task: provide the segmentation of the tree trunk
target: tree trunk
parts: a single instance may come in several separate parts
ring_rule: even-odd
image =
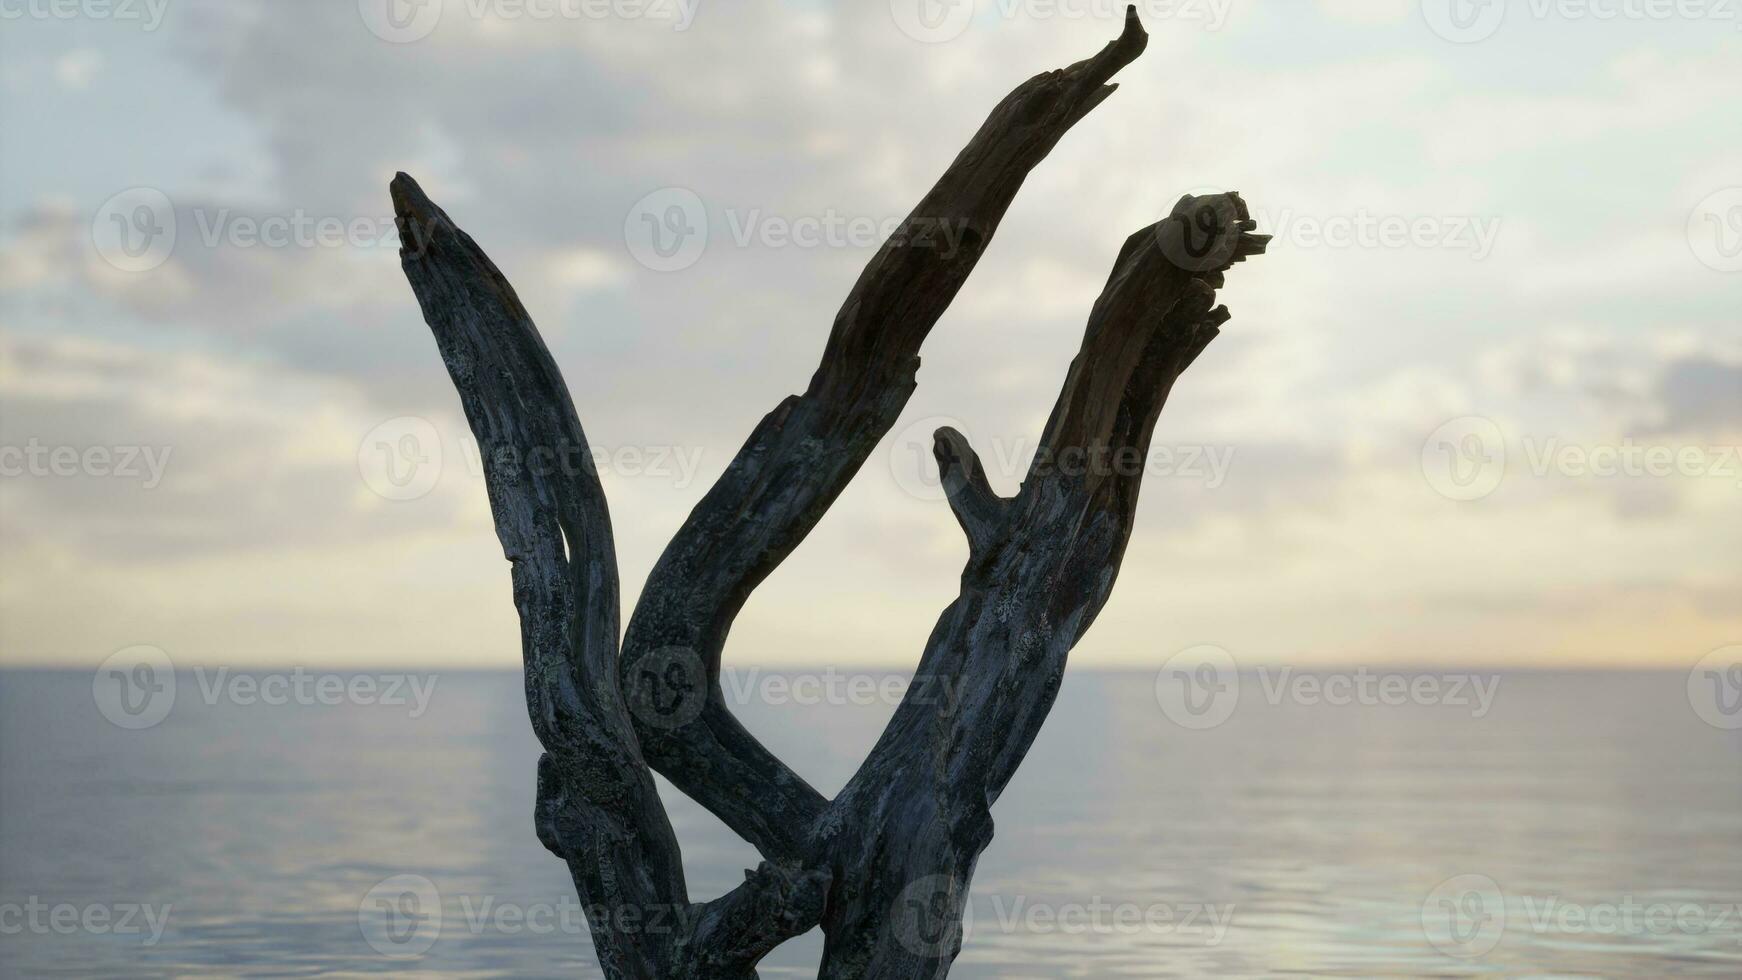
[[[842,306],[809,389],[778,404],[688,518],[655,567],[619,645],[619,594],[609,516],[566,385],[514,290],[477,245],[403,173],[391,185],[402,241],[401,259],[481,447],[494,521],[513,573],[531,721],[541,745],[535,825],[541,842],[568,864],[608,978],[748,978],[767,951],[818,924],[826,931],[823,978],[943,978],[960,947],[962,913],[976,860],[993,835],[990,808],[1028,750],[1055,698],[1069,652],[1108,599],[1128,539],[1152,429],[1173,383],[1229,317],[1214,301],[1226,268],[1265,247],[1237,194],[1182,198],[1168,217],[1130,236],[1113,268],[1018,495],[995,496],[973,451],[959,432],[939,430],[934,449],[950,505],[971,545],[960,593],[934,627],[908,694],[870,755],[836,800],[826,800],[751,736],[729,713],[720,683],[721,656],[732,621],[752,591],[805,538],[895,422],[915,387],[919,347],[982,255],[1023,180],[1071,126],[1114,91],[1109,78],[1142,52],[1147,38],[1131,10],[1122,35],[1093,58],[1030,79],[1005,98],[899,230],[871,260]],[[736,890],[708,903],[689,902],[677,843],[650,775],[656,769],[756,847],[766,860]]]

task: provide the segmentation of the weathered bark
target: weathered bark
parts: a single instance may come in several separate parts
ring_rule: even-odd
[[[658,770],[771,858],[793,857],[806,852],[805,832],[827,805],[820,795],[775,758],[732,718],[719,685],[721,654],[732,621],[753,589],[808,535],[895,421],[915,388],[919,347],[981,257],[1026,176],[1072,125],[1114,91],[1106,80],[1143,51],[1147,37],[1132,14],[1121,37],[1090,60],[1035,76],[1005,98],[899,229],[869,262],[838,312],[820,365],[805,394],[787,398],[759,424],[722,478],[698,504],[653,569],[625,637],[623,668],[626,682],[661,685],[647,700],[681,707],[661,719],[636,712],[642,749]],[[643,658],[656,650],[688,668],[663,672],[639,670]]]
[[[639,748],[617,683],[618,581],[609,517],[584,435],[559,371],[513,289],[476,244],[403,173],[390,186],[402,239],[401,261],[450,373],[480,448],[495,526],[512,569],[514,601],[520,614],[527,703],[534,731],[546,751],[539,761],[535,825],[541,843],[566,861],[583,903],[601,963],[608,977],[754,977],[754,964],[779,942],[810,929],[820,915],[827,873],[766,864],[726,897],[697,906],[688,901],[678,845]]]
[[[777,944],[820,923],[827,934],[824,978],[944,977],[959,948],[961,909],[977,858],[992,836],[991,806],[1028,750],[1055,697],[1069,651],[1105,604],[1127,545],[1152,429],[1173,383],[1229,317],[1213,300],[1225,269],[1265,246],[1236,194],[1182,199],[1169,217],[1129,237],[1099,298],[1028,475],[1015,498],[997,498],[965,438],[941,429],[934,446],[950,505],[971,545],[959,595],[933,629],[908,696],[864,764],[835,801],[826,800],[745,731],[727,710],[720,683],[721,654],[733,619],[752,591],[809,533],[896,420],[914,388],[920,346],[982,254],[1024,178],[1069,128],[1115,89],[1107,79],[1142,52],[1146,38],[1132,11],[1122,35],[1093,58],[1031,79],[1009,94],[859,278],[837,318],[811,386],[770,413],[679,531],[651,575],[618,651],[618,582],[606,505],[563,379],[513,290],[480,249],[402,173],[392,185],[405,267],[481,446],[496,529],[512,566],[533,728],[543,746],[535,824],[542,843],[568,863],[609,977],[744,977]],[[688,902],[678,846],[651,780],[650,764],[756,846],[767,860],[738,889],[710,903]]]
[[[1192,271],[1167,258],[1185,221],[1207,212],[1227,218],[1214,229],[1232,263],[1264,249],[1238,197],[1183,198],[1170,218],[1130,236],[1091,315],[1082,348],[1070,371],[1029,474],[1014,499],[996,498],[981,473],[981,462],[958,432],[939,430],[934,447],[949,500],[970,541],[960,593],[933,628],[914,683],[878,743],[819,824],[818,838],[834,881],[823,924],[828,938],[822,977],[942,977],[958,950],[962,909],[976,859],[992,836],[990,809],[1034,740],[1056,696],[1069,652],[1109,597],[1130,532],[1153,425],[1176,378],[1215,336],[1228,311],[1211,306],[1224,264]]]

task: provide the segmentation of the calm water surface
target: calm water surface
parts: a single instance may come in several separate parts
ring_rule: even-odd
[[[1742,976],[1742,733],[1706,725],[1690,708],[1686,674],[1504,674],[1485,717],[1474,704],[1326,705],[1270,697],[1264,678],[1244,675],[1233,716],[1207,731],[1180,727],[1159,708],[1152,674],[1072,673],[1038,744],[994,813],[998,831],[974,882],[969,936],[953,976],[976,978],[1270,976]],[[133,732],[113,725],[97,710],[89,674],[0,671],[0,967],[8,976],[356,975],[403,970],[426,976],[597,976],[566,871],[535,842],[530,823],[535,755],[516,674],[441,673],[421,716],[410,705],[210,703],[193,673],[180,675],[174,707],[159,725]],[[889,706],[771,706],[751,696],[740,717],[826,794],[840,787],[877,736]],[[667,793],[695,897],[712,897],[735,884],[756,855],[698,807]],[[423,953],[400,956],[371,889],[402,874],[427,878],[440,905],[404,908]],[[155,944],[136,911],[133,932],[29,919],[29,903],[120,915],[144,907],[165,915]],[[764,961],[764,977],[813,976],[822,940],[813,932]]]

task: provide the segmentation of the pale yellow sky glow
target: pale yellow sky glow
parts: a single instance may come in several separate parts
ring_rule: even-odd
[[[135,643],[162,647],[178,665],[513,667],[519,635],[470,433],[396,257],[387,179],[407,170],[499,263],[544,331],[600,459],[628,602],[672,533],[764,413],[808,381],[837,305],[888,226],[914,204],[999,98],[1026,76],[1085,57],[1118,32],[1116,5],[988,6],[949,37],[920,37],[885,3],[703,3],[683,25],[647,18],[527,20],[453,3],[425,36],[387,39],[350,4],[188,2],[154,25],[83,21],[1,42],[0,241],[0,665],[88,667]],[[1148,20],[1151,49],[1030,178],[972,279],[930,337],[909,409],[817,530],[751,599],[731,635],[727,664],[910,666],[957,585],[966,546],[932,482],[929,433],[947,423],[969,434],[1001,491],[1014,491],[1119,244],[1188,191],[1239,189],[1274,242],[1263,259],[1235,268],[1221,294],[1234,319],[1177,386],[1159,424],[1137,525],[1114,597],[1073,656],[1074,666],[1155,668],[1181,648],[1213,643],[1245,663],[1685,668],[1742,638],[1742,178],[1736,165],[1742,76],[1727,24],[1555,22],[1519,10],[1484,37],[1453,37],[1410,2],[1206,0]]]

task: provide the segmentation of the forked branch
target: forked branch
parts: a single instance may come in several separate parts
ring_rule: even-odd
[[[1148,38],[1132,9],[1120,36],[1092,58],[1033,77],[1004,98],[926,196],[866,266],[836,316],[820,365],[804,394],[787,398],[759,424],[720,480],[694,509],[651,573],[624,640],[623,671],[628,686],[634,703],[663,706],[661,714],[635,713],[643,749],[655,768],[771,858],[791,858],[807,851],[806,834],[827,804],[820,795],[757,742],[729,713],[720,683],[721,655],[731,624],[753,589],[808,535],[899,416],[915,387],[919,347],[976,265],[1029,171],[1042,160],[1069,128],[1116,90],[1107,80],[1142,53]],[[656,653],[663,670],[640,670],[641,660]]]
[[[754,964],[779,942],[810,929],[820,916],[828,873],[765,864],[734,891],[714,902],[694,906],[687,898],[679,847],[640,752],[617,682],[618,581],[609,517],[585,438],[559,371],[511,286],[479,247],[403,173],[390,185],[402,242],[401,259],[479,443],[496,531],[513,569],[513,597],[520,615],[527,701],[534,731],[545,751],[539,762],[535,824],[541,843],[566,861],[583,902],[600,961],[610,976],[643,978],[754,977]]]
[[[974,475],[978,465],[958,433],[946,428],[937,432],[937,453],[952,507],[971,540],[959,595],[933,629],[909,692],[872,752],[820,822],[836,884],[823,924],[828,936],[823,977],[941,977],[959,948],[961,912],[977,857],[992,837],[990,810],[1032,743],[1057,694],[1068,655],[1111,594],[1129,536],[1153,425],[1177,377],[1215,336],[1227,310],[1211,307],[1227,266],[1265,248],[1237,194],[1181,199],[1171,216],[1129,238],[1094,309],[1028,477],[1016,498],[1001,501]],[[1197,256],[1177,248],[1182,224],[1217,214]]]
[[[1020,493],[1006,500],[993,492],[979,458],[960,432],[939,429],[933,446],[950,506],[971,545],[960,593],[933,628],[911,689],[871,754],[837,799],[827,801],[745,731],[727,709],[720,682],[721,654],[732,622],[753,589],[807,536],[899,416],[915,386],[919,347],[979,260],[1023,180],[1071,126],[1114,90],[1107,80],[1142,51],[1147,39],[1132,10],[1120,37],[1091,59],[1027,80],[1004,99],[906,221],[870,261],[841,308],[810,386],[771,411],[678,532],[651,574],[618,652],[618,575],[605,500],[562,375],[511,287],[477,245],[403,173],[391,185],[402,238],[402,261],[481,447],[495,528],[513,568],[514,599],[520,614],[529,713],[541,745],[535,825],[541,842],[568,863],[608,977],[743,978],[777,944],[820,923],[828,936],[821,976],[838,979],[943,977],[960,946],[960,912],[978,856],[991,838],[990,808],[1030,746],[1056,695],[1068,653],[1107,601],[1127,544],[1152,430],[1172,386],[1229,317],[1214,301],[1226,269],[1265,247],[1237,194],[1182,199],[1168,218],[1129,237],[1097,302]],[[700,905],[688,901],[678,845],[655,788],[649,763],[757,847],[767,860],[728,895]]]

